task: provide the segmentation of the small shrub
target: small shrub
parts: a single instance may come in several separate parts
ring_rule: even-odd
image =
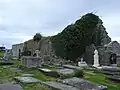
[[[67,75],[60,75],[60,79],[64,79],[73,77],[75,75],[69,74]]]
[[[75,71],[75,75],[73,76],[78,77],[83,77],[84,75],[83,71],[81,70],[76,69]]]

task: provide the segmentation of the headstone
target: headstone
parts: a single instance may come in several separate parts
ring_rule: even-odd
[[[88,66],[86,62],[82,60],[84,59],[82,57],[80,62],[78,62],[78,66],[81,67],[87,67]]]
[[[0,84],[0,90],[23,90],[21,86],[17,84]]]
[[[95,67],[99,67],[99,58],[98,51],[96,49],[94,52],[94,62],[93,66]]]
[[[22,59],[22,64],[23,66],[28,68],[37,67],[41,66],[41,58],[39,57],[40,58],[29,56],[23,56]]]
[[[26,83],[36,83],[41,81],[37,79],[32,77],[26,77],[20,76],[22,77],[15,77],[14,79],[20,82],[25,84]]]

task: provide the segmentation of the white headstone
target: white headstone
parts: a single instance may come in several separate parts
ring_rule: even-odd
[[[81,58],[81,62],[83,62],[83,58]]]
[[[80,62],[78,62],[78,66],[81,67],[86,67],[87,65],[87,64],[84,60],[83,62],[83,58],[82,57]]]
[[[94,62],[93,66],[95,67],[99,67],[99,58],[98,51],[96,49],[94,52]]]

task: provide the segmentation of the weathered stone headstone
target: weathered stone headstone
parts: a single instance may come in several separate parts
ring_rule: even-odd
[[[34,57],[30,56],[23,56],[22,59],[22,64],[23,66],[28,68],[37,67],[41,66],[41,58]]]

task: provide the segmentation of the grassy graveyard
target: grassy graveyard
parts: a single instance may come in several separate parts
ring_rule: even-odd
[[[21,62],[18,60],[14,60],[14,64],[9,66],[0,66],[0,83],[4,83],[11,82],[15,81],[12,79],[17,76],[21,76],[23,74],[32,74],[35,76],[32,76],[42,81],[56,81],[57,78],[52,77],[44,75],[44,74],[37,69],[34,68],[30,69],[23,69],[23,71],[19,72],[14,72],[9,68],[17,68],[21,66]],[[101,84],[107,86],[108,86],[108,90],[120,90],[120,84],[118,83],[112,82],[105,78],[107,77],[105,75],[98,72],[94,72],[93,70],[84,70],[84,77],[85,79],[95,83]],[[44,86],[39,83],[34,83],[36,84],[30,83],[32,84],[23,84],[22,86],[24,90],[51,90],[45,86]],[[46,67],[49,69],[57,69],[53,66],[49,66],[51,67]],[[0,54],[0,55],[4,55],[2,54]],[[11,61],[13,61],[12,59]]]
[[[107,86],[108,86],[108,90],[120,90],[120,83],[116,83],[108,80],[106,77],[106,75],[99,73],[93,73],[93,71],[84,70],[84,78],[89,81],[100,84]],[[91,73],[86,73],[89,72]]]

